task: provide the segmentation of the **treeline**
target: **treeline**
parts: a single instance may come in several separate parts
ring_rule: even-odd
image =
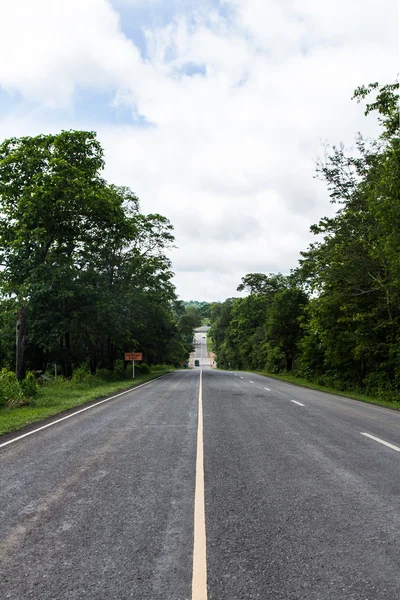
[[[288,276],[277,274],[250,274],[244,277],[238,290],[248,290],[247,298],[231,299],[211,307],[212,334],[219,367],[258,370],[273,372],[291,371],[310,380],[340,389],[350,389],[383,396],[389,399],[398,399],[400,388],[400,147],[398,101],[398,83],[381,87],[376,83],[357,89],[354,96],[360,102],[373,92],[374,100],[366,105],[366,114],[376,111],[382,130],[380,138],[370,141],[358,136],[354,153],[347,153],[343,147],[332,147],[317,167],[317,174],[326,181],[331,201],[339,205],[335,217],[323,219],[310,230],[318,237],[304,253],[297,268]]]
[[[185,308],[188,315],[189,313],[196,322],[196,326],[199,326],[205,323],[208,323],[210,314],[210,308],[211,304],[205,301],[200,301],[193,300],[189,301],[183,301]]]
[[[44,372],[49,365],[57,364],[67,379],[78,365],[87,364],[93,375],[99,367],[113,371],[117,360],[122,360],[125,351],[142,351],[147,364],[161,363],[178,364],[186,358],[191,349],[193,320],[177,297],[171,280],[173,275],[166,251],[173,243],[172,226],[166,218],[158,214],[141,214],[138,198],[130,189],[109,184],[101,177],[104,166],[103,151],[94,132],[64,131],[59,134],[7,139],[0,146],[0,367],[17,371],[18,379],[23,379],[27,370]]]

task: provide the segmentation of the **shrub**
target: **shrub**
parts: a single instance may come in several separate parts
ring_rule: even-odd
[[[97,369],[95,377],[103,381],[110,382],[110,381],[114,381],[118,379],[118,373],[115,372],[105,368],[100,368],[102,369]]]
[[[74,370],[72,377],[72,381],[76,383],[85,383],[89,381],[91,377],[91,375],[86,365],[81,365],[75,369]]]
[[[170,365],[163,363],[164,364],[151,365],[150,371],[152,372],[166,370],[171,370],[171,365]]]
[[[139,374],[141,375],[150,373],[151,371],[151,370],[148,364],[144,362],[143,363],[135,364],[135,371]]]
[[[12,407],[21,406],[27,402],[22,389],[14,373],[3,368],[0,374],[0,407]]]
[[[124,360],[117,359],[115,362],[114,369],[114,371],[118,377],[122,377],[126,372],[125,364]]]
[[[33,372],[29,371],[26,376],[24,380],[21,381],[20,386],[22,390],[24,395],[28,398],[34,398],[37,394],[37,386],[35,376]]]

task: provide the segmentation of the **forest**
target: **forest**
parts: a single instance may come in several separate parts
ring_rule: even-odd
[[[333,217],[324,218],[310,228],[316,239],[301,255],[298,266],[288,275],[251,273],[244,276],[237,290],[249,294],[243,298],[231,298],[222,303],[213,303],[210,308],[213,343],[220,368],[255,370],[277,373],[290,372],[314,382],[341,390],[352,390],[381,397],[389,401],[398,400],[400,389],[400,156],[398,83],[383,86],[373,83],[356,89],[353,100],[365,104],[365,115],[375,114],[379,122],[380,134],[376,139],[366,139],[358,134],[353,152],[341,146],[330,147],[316,167],[316,176],[325,181],[330,201],[338,207]]]

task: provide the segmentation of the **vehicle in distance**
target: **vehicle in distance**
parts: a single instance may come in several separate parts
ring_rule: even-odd
[[[205,338],[207,336],[204,335],[201,337]]]
[[[195,365],[196,367],[200,366],[200,362],[197,358],[195,361]]]

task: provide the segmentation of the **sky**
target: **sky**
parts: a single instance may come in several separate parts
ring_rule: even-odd
[[[235,291],[245,273],[287,272],[296,267],[300,253],[312,240],[309,227],[334,211],[324,183],[315,179],[315,161],[323,155],[325,143],[353,145],[357,131],[371,137],[379,134],[375,116],[364,117],[364,108],[351,99],[355,87],[377,81],[382,84],[395,82],[399,72],[399,29],[397,0],[337,0],[330,2],[315,0],[141,0],[0,0],[0,139],[72,129],[95,130],[105,151],[105,178],[111,183],[128,186],[139,196],[143,213],[163,213],[175,226],[176,248],[170,252],[179,298],[212,301],[240,295]]]

